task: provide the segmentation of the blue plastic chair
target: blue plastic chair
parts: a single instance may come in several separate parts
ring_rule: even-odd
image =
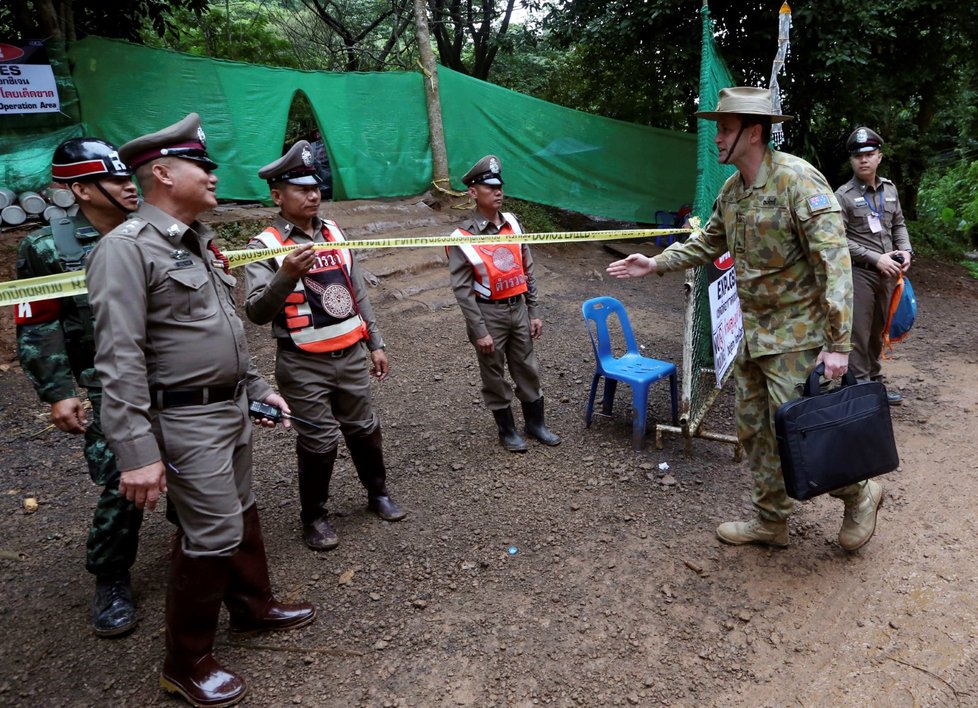
[[[596,364],[585,413],[585,421],[587,428],[591,425],[598,381],[601,377],[605,378],[604,395],[602,403],[602,414],[611,416],[613,401],[618,381],[626,382],[631,388],[633,399],[633,449],[640,450],[644,447],[649,390],[656,381],[669,377],[671,386],[672,425],[678,425],[678,410],[677,371],[674,364],[641,355],[632,330],[627,313],[622,303],[615,298],[604,296],[587,300],[582,306],[582,311],[595,354]],[[616,359],[612,350],[608,321],[613,314],[618,317],[628,351]]]

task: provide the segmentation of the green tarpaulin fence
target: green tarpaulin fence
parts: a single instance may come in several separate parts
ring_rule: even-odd
[[[91,37],[72,45],[68,51],[81,104],[81,118],[89,133],[119,143],[170,124],[192,110],[201,114],[210,152],[220,165],[218,195],[225,199],[253,200],[267,198],[267,187],[256,175],[258,168],[281,155],[289,110],[296,92],[302,91],[309,100],[327,145],[334,182],[334,199],[414,195],[430,188],[432,172],[423,83],[419,73],[334,73],[297,71],[210,59]],[[605,217],[653,223],[656,210],[674,211],[692,200],[695,186],[696,136],[630,124],[559,107],[440,67],[441,101],[453,186],[461,189],[460,176],[482,155],[492,152],[501,157],[509,195]],[[41,187],[48,172],[42,153],[50,154],[51,133],[39,134],[34,142],[22,136],[18,171]]]

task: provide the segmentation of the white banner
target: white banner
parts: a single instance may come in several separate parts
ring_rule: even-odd
[[[8,43],[0,42],[0,115],[60,112],[60,101],[53,71],[48,61],[41,42],[33,41],[21,43]]]
[[[719,388],[725,374],[735,359],[744,334],[741,308],[737,288],[735,272],[730,254],[726,253],[715,261],[711,270],[711,280],[709,288],[712,339],[716,384]]]

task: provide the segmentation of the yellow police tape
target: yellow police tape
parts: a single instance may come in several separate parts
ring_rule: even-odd
[[[86,294],[84,271],[74,271],[35,278],[0,283],[0,306],[22,304],[42,300]],[[519,234],[518,241],[493,241],[493,243],[524,243],[529,244],[586,242],[642,238],[677,234],[692,233],[698,229],[698,224],[691,220],[692,228],[615,230],[605,231],[534,233]],[[448,246],[471,244],[484,244],[488,241],[485,235],[472,236],[395,238],[371,240],[356,240],[316,245],[316,249],[354,248],[359,250],[368,249]],[[224,252],[232,268],[259,261],[284,255],[294,250],[293,246],[266,249],[244,249]]]

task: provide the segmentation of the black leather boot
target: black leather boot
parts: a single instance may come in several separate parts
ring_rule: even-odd
[[[544,397],[543,396],[531,403],[522,402],[522,408],[524,416],[526,434],[535,438],[542,443],[549,446],[555,446],[560,444],[561,438],[546,427],[545,422],[545,408]]]
[[[297,442],[296,447],[298,466],[298,481],[300,501],[300,516],[303,528],[303,540],[309,548],[319,551],[331,550],[339,544],[338,537],[328,522],[326,506],[329,494],[329,486],[337,453],[336,447],[325,453],[312,453],[305,449]]]
[[[295,629],[311,623],[316,618],[316,609],[309,603],[286,604],[278,602],[273,596],[268,572],[267,558],[256,504],[252,504],[243,514],[244,527],[242,542],[232,557],[230,575],[224,599],[230,615],[230,625],[232,633],[249,633]]]
[[[391,499],[386,488],[386,470],[383,457],[381,428],[378,426],[373,432],[365,436],[347,438],[346,442],[359,478],[368,494],[368,509],[386,521],[398,521],[404,518],[407,512]]]
[[[525,439],[517,432],[511,407],[500,409],[492,410],[498,429],[500,442],[505,449],[514,452],[526,452],[528,448]]]
[[[95,634],[100,637],[118,637],[129,633],[135,628],[137,621],[135,606],[132,597],[129,572],[126,571],[120,575],[110,576],[96,576],[96,590],[91,609],[92,624]]]
[[[238,703],[247,693],[247,684],[242,677],[223,668],[214,657],[212,653],[221,604],[228,584],[231,561],[230,556],[188,556],[178,546],[173,553],[167,590],[165,619],[166,641],[166,656],[160,680],[161,687],[168,692],[178,694],[194,706],[229,706]]]

